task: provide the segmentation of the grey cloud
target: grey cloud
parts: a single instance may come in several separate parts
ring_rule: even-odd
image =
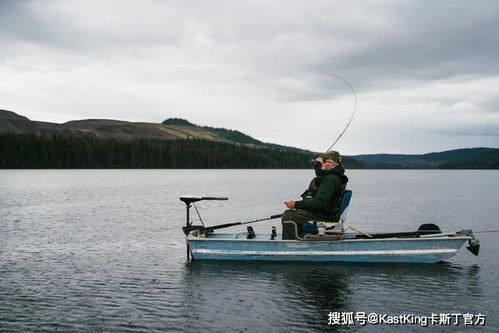
[[[161,24],[170,20],[170,14],[168,10],[155,14],[152,9],[137,12],[132,8],[127,8],[124,2],[65,1],[49,0],[47,1],[3,1],[0,5],[0,41],[5,43],[20,42],[31,43],[50,48],[76,52],[101,53],[110,49],[117,49],[127,47],[138,49],[149,46],[173,45],[177,42],[181,34],[171,29],[161,29]],[[120,55],[119,50],[115,50],[116,54]]]
[[[489,137],[493,138],[493,145],[496,146],[499,144],[499,124],[494,125],[488,125],[470,126],[462,125],[458,127],[450,129],[445,129],[433,130],[433,132],[444,134],[448,136],[466,136],[485,137]]]
[[[31,110],[43,107],[74,118],[67,110],[79,110],[77,115],[85,115],[82,93],[99,96],[99,106],[92,106],[91,116],[135,118],[142,111],[131,111],[146,104],[156,111],[144,114],[144,120],[155,118],[161,109],[175,109],[176,116],[216,119],[221,125],[240,124],[236,118],[248,119],[239,130],[254,132],[262,125],[257,122],[264,117],[278,121],[284,112],[292,112],[298,120],[296,126],[312,126],[313,121],[300,118],[300,108],[317,110],[333,106],[349,110],[353,101],[350,89],[343,82],[320,72],[333,72],[352,84],[359,95],[359,116],[364,122],[365,130],[381,133],[394,124],[389,114],[404,106],[407,118],[398,120],[409,122],[417,117],[419,110],[432,110],[433,114],[459,112],[477,116],[488,113],[492,118],[473,124],[456,122],[441,130],[451,135],[470,133],[495,133],[495,128],[479,127],[485,122],[496,124],[498,94],[488,87],[487,94],[475,96],[462,87],[466,82],[476,91],[485,86],[487,76],[494,84],[499,76],[499,25],[499,3],[492,1],[465,2],[377,1],[352,2],[334,1],[112,1],[82,0],[10,1],[0,0],[0,69],[5,81],[17,83],[0,86],[0,96],[8,108],[24,107]],[[310,136],[303,147],[315,149],[317,138]],[[56,96],[62,101],[59,109],[49,104]],[[447,84],[435,93],[432,88],[440,82]],[[407,147],[414,147],[414,139],[408,134]],[[38,102],[27,100],[23,95],[35,97]],[[65,90],[64,96],[58,96],[62,86]],[[272,139],[279,142],[279,132]],[[249,112],[251,116],[238,113]]]
[[[363,51],[340,60],[339,65],[352,69],[361,68],[373,69],[381,76],[413,77],[432,80],[452,77],[458,75],[491,75],[499,73],[499,35],[494,32],[499,31],[499,21],[496,16],[499,11],[499,3],[492,1],[481,1],[473,3],[441,1],[437,3],[414,2],[401,10],[398,14],[399,19],[388,34],[375,39],[371,45]],[[376,83],[375,76],[369,78]]]
[[[499,40],[499,22],[493,14],[499,12],[499,4],[495,2],[478,2],[473,7],[454,2],[441,2],[431,5],[425,2],[405,2],[401,5],[388,2],[385,6],[371,6],[378,9],[371,14],[382,15],[377,21],[365,15],[353,20],[355,25],[348,25],[349,19],[338,16],[342,13],[335,2],[274,2],[270,3],[248,2],[195,2],[187,4],[180,2],[141,2],[144,6],[128,6],[118,1],[114,13],[108,2],[16,1],[3,1],[0,25],[0,36],[45,44],[53,47],[88,48],[89,52],[116,47],[140,48],[149,46],[170,45],[178,47],[195,46],[203,38],[213,46],[198,47],[206,51],[212,48],[225,49],[231,61],[243,67],[247,66],[276,76],[299,75],[304,72],[315,73],[326,70],[339,72],[355,81],[358,86],[373,89],[387,79],[401,77],[435,79],[466,73],[471,74],[489,74],[498,72]],[[383,9],[393,14],[392,19],[382,17]],[[317,86],[322,88],[329,80],[319,80]]]
[[[494,113],[498,113],[499,115],[499,97],[497,97],[490,99],[486,100],[479,105],[481,105],[481,109],[485,112]]]

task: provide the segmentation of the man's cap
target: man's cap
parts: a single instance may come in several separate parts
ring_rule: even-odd
[[[330,150],[320,155],[324,160],[331,160],[338,164],[342,163],[341,162],[341,156],[339,152],[332,150]]]

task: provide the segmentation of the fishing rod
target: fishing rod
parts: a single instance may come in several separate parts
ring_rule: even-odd
[[[326,151],[326,152],[330,150],[340,139],[344,134],[350,125],[355,115],[357,108],[357,95],[355,90],[351,84],[347,81],[341,77],[335,74],[327,72],[320,72],[323,74],[331,76],[336,78],[342,81],[343,82],[351,89],[354,96],[354,100],[355,102],[353,111],[351,116],[346,126],[336,139]]]
[[[186,225],[182,228],[186,236],[192,231],[196,230],[205,231],[211,231],[238,225],[253,223],[274,219],[282,217],[282,214],[271,215],[270,217],[257,219],[248,221],[243,221],[223,224],[206,227],[200,216],[199,212],[194,204],[196,202],[204,200],[228,200],[228,197],[209,197],[193,196],[185,195],[178,198],[185,203],[186,207]],[[189,209],[194,206],[202,224],[193,226],[190,220],[190,216]]]
[[[238,225],[241,225],[265,221],[282,217],[283,214],[275,214],[277,215],[272,215],[269,217],[252,220],[221,224],[219,225],[209,226],[207,227],[198,225],[194,226],[191,225],[183,227],[183,230],[186,235],[188,235],[190,231],[197,230],[208,232],[218,229],[226,228]]]

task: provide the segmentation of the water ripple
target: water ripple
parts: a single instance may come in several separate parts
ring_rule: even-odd
[[[327,325],[328,311],[429,314],[442,312],[485,313],[488,319],[486,329],[499,332],[498,292],[496,285],[499,275],[495,256],[499,245],[491,235],[481,234],[482,252],[476,259],[464,251],[450,262],[434,265],[342,265],[294,263],[186,262],[184,237],[180,229],[186,212],[177,197],[191,190],[202,194],[231,195],[231,205],[203,203],[198,206],[209,224],[214,224],[273,214],[301,178],[306,185],[310,175],[308,171],[283,171],[117,170],[34,171],[0,173],[0,331],[13,332],[95,332],[180,332],[222,331],[265,332],[380,331],[393,329],[387,326],[366,328],[354,327],[333,329]],[[479,212],[473,212],[466,197],[453,195],[454,185],[436,186],[441,206],[458,210],[448,213],[422,208],[434,205],[433,197],[427,193],[428,185],[421,177],[407,177],[408,173],[361,171],[349,175],[356,195],[350,215],[360,229],[378,226],[401,229],[412,227],[411,214],[419,214],[415,220],[438,220],[447,228],[458,214],[471,222],[473,214],[480,214],[485,224],[472,227],[487,229],[491,218],[499,215],[497,206],[499,181],[495,174],[469,173],[467,177],[455,176],[468,184],[460,185],[482,199]],[[373,182],[390,185],[391,192],[383,199],[372,194]],[[259,188],[259,194],[248,207],[247,188]],[[271,224],[254,225],[257,231],[268,232]],[[417,330],[417,327],[405,327],[405,331]],[[267,186],[271,178],[275,186]]]

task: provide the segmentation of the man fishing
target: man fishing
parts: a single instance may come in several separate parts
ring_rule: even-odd
[[[312,221],[320,221],[335,222],[339,220],[339,215],[338,217],[341,196],[349,179],[344,174],[345,171],[341,163],[341,155],[336,151],[330,150],[325,153],[318,156],[314,161],[316,177],[312,181],[308,189],[301,195],[302,200],[297,201],[289,200],[284,202],[288,210],[284,211],[282,218],[282,239],[295,239],[303,236],[303,224]]]

